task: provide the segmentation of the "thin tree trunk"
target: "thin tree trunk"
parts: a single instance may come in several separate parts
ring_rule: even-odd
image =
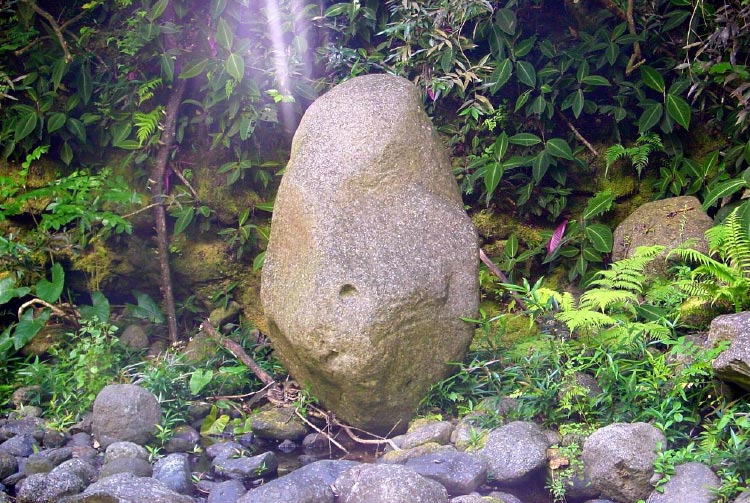
[[[151,173],[152,184],[151,189],[155,204],[154,209],[155,224],[157,236],[160,271],[161,289],[164,300],[169,338],[172,343],[178,340],[175,303],[171,275],[171,271],[169,255],[169,238],[166,222],[166,211],[164,205],[164,177],[174,142],[179,108],[185,91],[186,79],[178,79],[169,98],[166,110],[166,116],[160,144],[155,163]]]

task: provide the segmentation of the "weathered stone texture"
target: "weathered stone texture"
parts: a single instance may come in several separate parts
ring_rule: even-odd
[[[277,196],[263,274],[261,297],[276,353],[294,377],[342,419],[367,430],[384,433],[395,427],[402,432],[429,385],[446,376],[450,369],[447,363],[461,361],[472,336],[472,326],[459,318],[476,315],[478,304],[478,250],[476,233],[466,213],[445,150],[422,108],[418,90],[408,80],[386,75],[371,75],[349,80],[318,99],[307,111],[294,138],[291,157]]]

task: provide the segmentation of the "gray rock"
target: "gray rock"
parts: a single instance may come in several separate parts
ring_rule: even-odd
[[[246,493],[237,503],[333,503],[335,498],[331,486],[342,473],[358,465],[357,461],[321,460],[305,466],[283,477],[270,481],[263,485]]]
[[[536,423],[515,421],[494,430],[489,433],[484,447],[478,451],[479,456],[488,463],[488,477],[491,482],[502,484],[516,484],[528,481],[535,472],[545,467],[547,462],[546,451],[550,444],[543,430]]]
[[[139,458],[119,457],[107,462],[105,462],[100,471],[99,477],[102,478],[108,477],[115,474],[128,473],[135,475],[137,477],[152,477],[153,468],[148,461]]]
[[[648,498],[647,503],[671,503],[675,502],[686,503],[715,503],[718,499],[716,492],[721,487],[721,480],[709,467],[701,463],[692,462],[675,466],[675,472],[662,487],[663,492],[653,491]]]
[[[405,464],[411,459],[423,456],[430,454],[446,452],[456,452],[456,448],[451,445],[443,445],[431,442],[409,449],[392,450],[387,452],[375,461],[379,464]]]
[[[211,311],[209,315],[209,320],[213,326],[220,327],[226,323],[236,320],[242,307],[235,301],[230,301],[225,307],[223,306],[218,307]]]
[[[497,499],[502,503],[525,503],[517,497],[511,494],[503,492],[493,491],[495,492],[491,492],[489,496]]]
[[[0,427],[0,442],[10,439],[12,437],[26,434],[32,436],[35,440],[39,441],[43,438],[46,427],[45,422],[43,419],[36,417],[24,417],[23,419],[13,420],[9,420]]]
[[[237,503],[240,499],[247,491],[241,481],[237,480],[228,480],[214,485],[209,494],[206,503]]]
[[[174,492],[161,482],[153,478],[143,477],[139,478],[129,473],[121,473],[101,479],[87,487],[82,494],[62,499],[59,503],[197,503],[194,498]]]
[[[84,481],[72,473],[66,472],[59,472],[54,474],[50,473],[39,473],[31,475],[22,481],[17,487],[17,494],[16,499],[17,503],[57,503],[64,497],[78,494],[85,489],[86,485]]]
[[[79,432],[72,435],[69,440],[67,445],[72,447],[81,446],[93,446],[93,439],[89,433]]]
[[[51,471],[50,474],[54,474],[66,472],[67,473],[72,473],[82,480],[87,485],[97,477],[97,469],[89,463],[79,458],[74,458],[60,464]]]
[[[453,451],[455,452],[441,452],[410,459],[405,466],[412,469],[420,475],[436,481],[445,487],[450,495],[465,495],[474,491],[487,481],[487,464],[476,456],[463,452]]]
[[[482,496],[478,494],[472,494],[468,495],[464,495],[455,497],[450,500],[450,503],[506,503],[499,499],[489,496]]]
[[[650,263],[647,269],[649,274],[665,274],[668,266],[664,259],[668,252],[689,240],[694,240],[694,248],[704,253],[708,253],[708,244],[704,237],[705,231],[713,227],[713,220],[702,210],[700,201],[695,196],[681,196],[650,202],[642,205],[617,226],[614,232],[614,241],[612,253],[612,261],[631,257],[639,246],[664,245],[666,249],[661,256]]]
[[[6,452],[0,451],[0,481],[11,475],[15,473],[18,469],[18,463],[16,457],[10,453]]]
[[[650,481],[654,473],[654,463],[658,451],[666,449],[666,440],[663,434],[649,423],[615,423],[599,429],[590,435],[584,444],[582,455],[584,463],[584,473],[601,492],[602,497],[621,502],[631,502],[647,498],[653,489]]]
[[[35,453],[27,459],[23,465],[23,470],[24,474],[28,475],[44,473],[49,473],[54,467],[51,461],[46,457],[39,453]]]
[[[717,317],[712,320],[709,331],[708,340],[710,345],[715,346],[724,341],[729,341],[731,345],[712,362],[715,376],[722,380],[735,383],[747,390],[750,390],[750,312],[742,312],[742,313],[723,315]]]
[[[750,502],[750,489],[747,489],[737,497],[734,501],[734,503],[746,503]]]
[[[273,408],[262,410],[250,416],[251,428],[256,437],[276,440],[301,440],[309,432],[304,423],[296,416],[294,407],[273,407]]]
[[[477,450],[483,446],[489,431],[475,424],[474,417],[467,415],[456,424],[452,433],[450,441],[459,451],[473,451]]]
[[[192,475],[188,458],[186,454],[170,454],[156,461],[153,467],[153,473],[152,477],[162,482],[168,487],[176,492],[183,494],[190,494],[193,488]]]
[[[250,456],[252,452],[239,443],[229,441],[227,442],[220,442],[210,445],[206,450],[206,454],[211,458],[219,459],[240,456]]]
[[[131,442],[121,441],[119,442],[115,442],[111,444],[106,448],[104,458],[104,463],[107,463],[119,458],[135,458],[144,460],[148,460],[149,456],[147,450],[142,446]]]
[[[167,442],[165,446],[165,450],[171,453],[192,451],[200,441],[200,435],[196,429],[188,425],[180,425],[175,428],[172,437]]]
[[[579,501],[598,497],[601,491],[582,473],[576,473],[575,475],[568,477],[563,481],[565,489],[565,498],[572,501]]]
[[[92,447],[88,446],[75,446],[77,447],[72,447],[73,451],[73,456],[80,459],[84,460],[92,464],[97,464],[97,460],[99,456],[98,451]]]
[[[17,457],[28,457],[35,452],[39,450],[39,445],[31,434],[24,433],[13,437],[0,444],[0,452],[5,452]]]
[[[333,487],[337,503],[448,503],[448,491],[439,483],[421,476],[411,469],[400,465],[380,464],[363,464],[350,469],[342,473],[336,480]]]
[[[125,346],[134,350],[141,350],[149,348],[149,337],[145,330],[142,326],[136,324],[132,324],[127,326],[119,336],[119,341]]]
[[[278,461],[274,453],[269,451],[256,456],[231,458],[215,458],[211,464],[216,474],[225,477],[243,480],[251,480],[260,478],[277,470],[278,466]]]
[[[42,389],[40,385],[32,385],[28,386],[21,386],[14,390],[11,397],[11,402],[15,407],[20,408],[30,404],[35,401],[41,401]]]
[[[47,429],[44,432],[42,443],[47,448],[53,448],[62,447],[68,441],[69,437],[66,433],[58,430]]]
[[[431,442],[444,445],[449,443],[454,427],[449,421],[433,421],[431,422],[419,424],[415,427],[410,427],[406,434],[393,439],[397,446],[403,449],[408,449]]]
[[[276,354],[298,382],[309,384],[312,394],[341,419],[365,430],[380,434],[403,431],[430,385],[448,375],[454,369],[447,363],[461,361],[473,335],[473,326],[460,318],[475,316],[478,310],[478,249],[476,232],[464,209],[446,151],[422,108],[419,90],[406,79],[382,74],[352,78],[316,100],[306,112],[295,135],[290,160],[276,197],[271,233],[263,269],[261,298]]]
[[[94,402],[92,424],[93,432],[100,444],[104,448],[117,441],[129,441],[140,445],[144,445],[152,440],[157,427],[161,420],[161,411],[158,400],[152,393],[136,385],[124,384],[108,385],[98,394]]]

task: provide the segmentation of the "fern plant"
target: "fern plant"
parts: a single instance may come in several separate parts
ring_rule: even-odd
[[[643,337],[655,339],[663,339],[671,334],[670,328],[657,321],[637,322],[637,311],[647,279],[643,269],[664,250],[663,246],[656,245],[648,247],[638,247],[633,256],[613,263],[610,268],[597,273],[598,278],[590,282],[593,287],[583,294],[577,304],[570,293],[561,294],[560,303],[561,310],[555,317],[567,326],[570,331],[593,336],[603,343],[633,342],[636,338]]]
[[[164,113],[164,109],[162,106],[158,106],[148,113],[138,112],[133,113],[133,122],[137,129],[136,136],[141,147],[159,128],[159,122]]]
[[[620,159],[628,158],[640,177],[643,170],[649,163],[649,156],[655,151],[660,151],[664,148],[661,138],[655,133],[649,132],[647,133],[642,133],[636,140],[634,145],[630,147],[625,147],[621,144],[617,144],[613,145],[606,150],[605,158],[606,160],[605,177],[607,176],[610,166]]]
[[[715,305],[731,305],[737,313],[750,307],[750,228],[736,208],[722,223],[706,231],[705,235],[709,245],[709,254],[707,255],[686,245],[676,248],[669,255],[676,255],[684,260],[699,264],[691,273],[689,280],[678,281],[678,286],[689,295],[708,301]]]

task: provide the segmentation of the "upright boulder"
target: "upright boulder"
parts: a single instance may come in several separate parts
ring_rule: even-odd
[[[584,443],[582,455],[584,466],[584,474],[600,492],[602,496],[618,503],[631,503],[647,498],[653,489],[652,480],[654,473],[654,464],[659,452],[666,449],[666,437],[657,429],[648,423],[639,422],[631,424],[614,423],[599,429],[592,433]]]
[[[663,258],[670,251],[690,240],[694,248],[704,253],[708,253],[708,244],[704,237],[705,231],[713,227],[713,220],[702,210],[700,201],[695,196],[679,196],[651,202],[642,205],[617,226],[614,232],[614,243],[611,257],[614,261],[631,257],[639,246],[661,245],[666,247],[661,259],[653,260],[648,269],[651,273],[662,274],[666,272],[667,265]]]
[[[724,381],[734,383],[750,391],[750,312],[746,312],[723,315],[716,317],[711,323],[708,337],[708,341],[711,346],[715,347],[724,342],[729,341],[729,347],[718,355],[712,364],[715,376]]]
[[[136,385],[126,384],[107,385],[97,396],[93,405],[92,429],[95,437],[103,448],[107,448],[110,444],[120,441],[126,441],[141,445],[145,445],[153,439],[162,416],[160,406],[157,398],[147,390]]]
[[[448,363],[462,360],[474,329],[460,318],[474,316],[478,308],[478,249],[476,233],[466,213],[445,150],[423,110],[418,90],[408,80],[388,75],[370,75],[352,79],[319,98],[309,107],[296,132],[289,163],[277,195],[263,272],[261,297],[274,349],[291,374],[343,420],[372,432],[403,431],[428,387],[451,372]]]

